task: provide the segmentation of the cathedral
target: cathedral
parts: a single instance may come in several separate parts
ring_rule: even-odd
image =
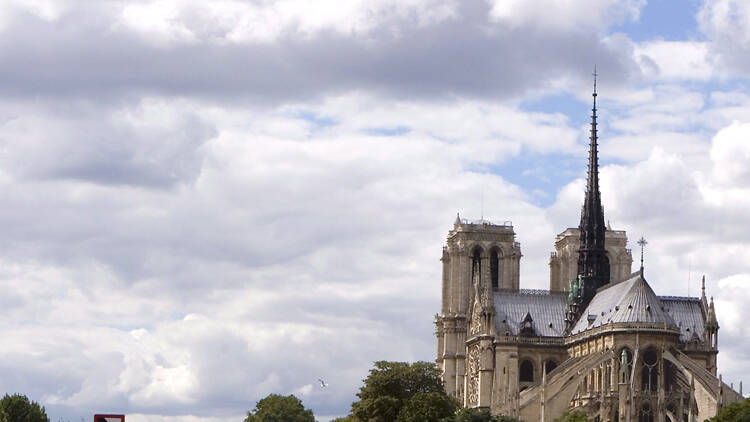
[[[658,296],[649,285],[643,267],[643,238],[638,243],[641,247],[641,268],[631,272],[633,259],[625,231],[613,230],[605,224],[599,189],[596,96],[594,84],[586,191],[578,228],[569,228],[557,235],[550,259],[550,290],[521,289],[519,281],[520,248],[512,224],[496,224],[485,221],[468,221],[457,217],[442,252],[442,312],[435,317],[438,363],[448,393],[456,397],[464,406],[488,409],[494,414],[512,415],[526,422],[549,422],[569,411],[581,411],[596,422],[699,422],[716,415],[722,406],[742,399],[742,384],[738,392],[717,377],[718,325],[713,299],[707,300],[704,279],[701,297]]]

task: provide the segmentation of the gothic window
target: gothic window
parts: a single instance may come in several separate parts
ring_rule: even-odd
[[[656,392],[658,383],[658,372],[657,367],[658,359],[656,351],[652,349],[648,349],[643,356],[643,362],[641,386],[643,391]]]
[[[492,288],[498,288],[499,284],[499,258],[498,253],[496,248],[491,252],[490,261],[490,266],[491,276]]]
[[[638,418],[638,422],[654,422],[654,416],[652,411],[649,405],[648,404],[644,404],[639,411]]]
[[[528,360],[525,360],[521,362],[519,370],[519,382],[534,382],[534,367],[532,361]]]
[[[550,360],[545,363],[545,373],[548,374],[552,371],[557,367],[557,363],[552,360]]]
[[[476,247],[474,250],[472,260],[472,273],[476,272],[474,271],[479,271],[481,275],[481,271],[480,265],[481,261],[481,255],[479,247]]]
[[[630,380],[633,358],[632,352],[628,348],[623,348],[619,355],[619,373],[618,378],[620,383],[628,383]]]

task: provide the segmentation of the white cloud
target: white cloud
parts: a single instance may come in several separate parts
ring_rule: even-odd
[[[706,35],[710,42],[710,51],[717,59],[716,68],[720,74],[727,76],[740,75],[747,76],[750,72],[750,61],[748,61],[748,52],[750,52],[750,3],[740,0],[705,0],[697,16],[701,29]]]
[[[714,175],[717,181],[725,185],[741,187],[746,187],[750,186],[750,135],[750,123],[746,123],[734,122],[734,123],[718,132],[713,140],[710,155],[714,165]]]
[[[707,80],[712,77],[715,64],[711,62],[709,55],[709,45],[704,42],[668,41],[658,40],[637,44],[634,52],[636,61],[640,63],[644,76],[652,80],[656,79],[671,80]]]
[[[590,0],[584,1],[556,0],[547,0],[540,2],[529,2],[521,0],[491,0],[492,7],[491,16],[497,20],[515,25],[532,23],[536,26],[561,26],[572,28],[602,29],[611,25],[621,23],[627,20],[638,20],[640,11],[646,2],[641,0],[615,1],[617,0],[597,1]]]

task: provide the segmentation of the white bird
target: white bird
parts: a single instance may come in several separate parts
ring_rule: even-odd
[[[320,381],[321,388],[324,388],[328,386],[328,385],[323,379],[319,378],[318,379],[319,383]]]

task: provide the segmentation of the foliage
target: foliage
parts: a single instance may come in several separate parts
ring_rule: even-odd
[[[50,422],[44,407],[35,402],[31,401],[24,395],[15,394],[11,395],[6,394],[0,401],[0,421],[7,422]]]
[[[706,420],[710,422],[750,422],[750,398],[749,398],[742,401],[725,406],[721,410],[718,415]]]
[[[352,404],[352,415],[361,421],[374,422],[391,422],[396,420],[405,404],[416,395],[420,393],[436,393],[447,397],[439,372],[434,363],[420,362],[413,363],[380,361],[375,363],[358,394],[359,400]],[[423,400],[434,400],[434,397],[430,398],[423,397],[411,406],[409,412],[416,412]],[[414,414],[410,413],[409,417]]]
[[[554,420],[553,422],[590,422],[586,414],[580,411],[574,411],[572,412],[567,412],[560,417]]]
[[[253,411],[248,413],[244,422],[316,422],[313,413],[310,409],[305,409],[301,401],[293,395],[283,396],[276,394],[272,394],[258,401]]]
[[[448,418],[452,418],[459,406],[458,401],[444,393],[434,392],[428,393],[417,393],[404,404],[398,414],[397,420],[400,422],[437,422],[444,421]]]
[[[353,416],[350,415],[345,417],[336,418],[330,421],[331,422],[360,422]]]
[[[454,421],[457,422],[521,422],[513,417],[502,415],[492,416],[489,411],[469,408],[465,408],[460,410],[456,415]]]

